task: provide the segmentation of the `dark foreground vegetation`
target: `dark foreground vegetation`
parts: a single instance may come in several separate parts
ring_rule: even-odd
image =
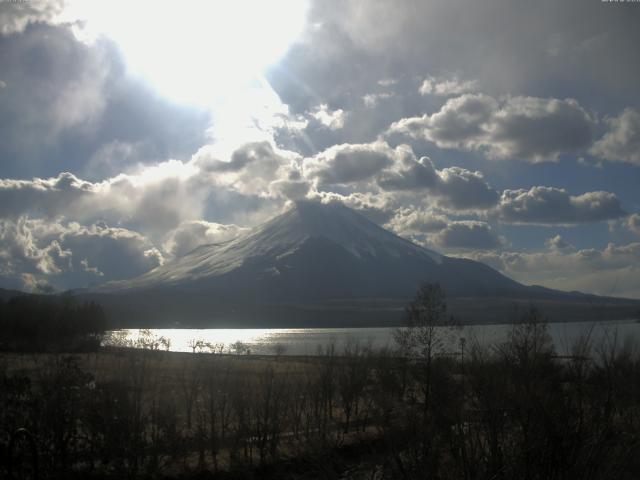
[[[54,350],[63,351],[96,350],[107,327],[107,322],[102,307],[92,302],[78,302],[69,296],[35,295],[19,295],[6,300],[0,299],[0,350],[23,351],[37,351]]]
[[[635,479],[640,477],[640,361],[630,345],[622,345],[613,337],[594,345],[588,334],[574,345],[572,356],[558,357],[539,312],[528,311],[507,342],[482,350],[470,339],[454,354],[442,354],[443,330],[434,327],[448,323],[444,298],[438,286],[425,286],[407,310],[407,327],[398,331],[396,351],[374,351],[359,343],[327,348],[314,357],[298,357],[169,353],[158,350],[160,342],[150,337],[142,349],[112,349],[89,353],[5,353],[0,360],[0,478],[49,478],[175,478],[360,479]]]

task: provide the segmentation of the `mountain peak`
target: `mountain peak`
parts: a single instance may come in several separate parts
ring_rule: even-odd
[[[277,265],[306,248],[311,244],[330,246],[355,261],[394,261],[401,258],[419,258],[429,263],[441,264],[443,256],[412,243],[379,226],[362,215],[340,203],[325,204],[312,201],[298,201],[285,212],[256,227],[246,234],[223,244],[202,246],[135,279],[107,284],[101,289],[105,291],[133,288],[146,288],[163,285],[174,285],[193,282],[208,278],[219,277],[257,262],[263,265]]]
[[[437,262],[441,261],[441,255],[421,247],[386,230],[359,213],[338,202],[325,204],[320,202],[304,200],[298,201],[286,212],[257,228],[258,235],[269,232],[267,236],[274,235],[279,238],[280,243],[297,243],[302,240],[310,238],[322,238],[337,244],[357,257],[386,255],[396,257],[408,250],[421,255],[427,255],[433,260]]]

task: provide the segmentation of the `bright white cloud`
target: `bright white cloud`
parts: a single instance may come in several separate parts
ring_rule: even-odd
[[[310,115],[316,120],[326,127],[332,130],[337,130],[343,128],[345,122],[346,114],[343,109],[330,110],[327,104],[320,104]]]
[[[199,220],[191,221],[183,222],[179,227],[169,233],[163,247],[165,251],[175,256],[181,256],[189,252],[202,245],[221,243],[235,238],[249,230],[233,224],[227,225]]]
[[[425,95],[448,96],[454,96],[477,91],[479,86],[476,80],[461,81],[456,77],[448,79],[436,78],[432,76],[428,76],[423,82],[419,90],[420,94]]]
[[[59,23],[66,20],[62,18],[66,3],[65,0],[52,0],[50,1],[9,1],[3,2],[0,6],[0,34],[4,35],[8,35],[21,32],[30,24],[40,22]]]

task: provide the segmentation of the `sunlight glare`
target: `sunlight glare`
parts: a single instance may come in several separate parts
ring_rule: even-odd
[[[302,31],[306,18],[307,2],[300,0],[243,0],[215,1],[193,0],[177,2],[142,0],[133,2],[83,0],[72,4],[72,15],[85,21],[75,30],[78,37],[91,38],[104,34],[116,42],[120,48],[131,71],[142,77],[163,95],[175,101],[208,107],[230,94],[244,90],[259,78],[264,70],[278,61]]]

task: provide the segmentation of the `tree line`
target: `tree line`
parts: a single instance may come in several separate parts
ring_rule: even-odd
[[[79,303],[69,296],[33,295],[22,295],[11,298],[6,301],[0,299],[0,348],[6,350],[28,350],[33,351],[56,350],[96,349],[108,325],[102,307],[92,302]]]

